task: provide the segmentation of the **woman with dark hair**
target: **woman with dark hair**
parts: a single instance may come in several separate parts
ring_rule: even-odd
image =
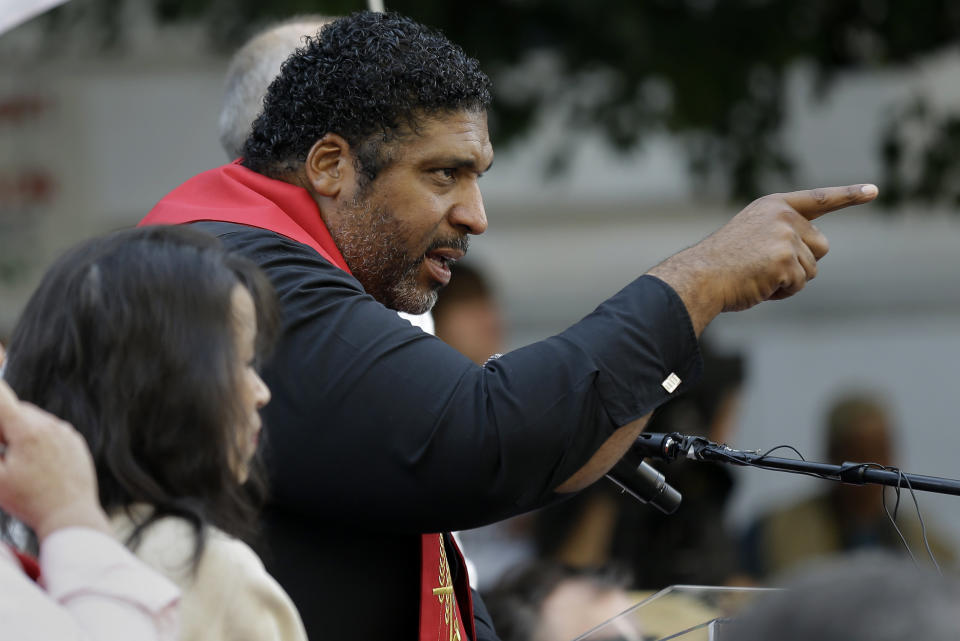
[[[147,227],[114,234],[82,244],[65,255],[52,267],[29,302],[12,336],[5,377],[18,395],[73,424],[88,441],[96,465],[101,503],[110,516],[116,534],[142,559],[174,580],[183,589],[181,639],[305,639],[303,628],[292,602],[241,538],[251,535],[263,486],[254,456],[261,428],[259,410],[269,399],[269,392],[255,369],[271,344],[278,327],[278,308],[273,290],[262,273],[248,260],[223,250],[216,239],[183,227]]]

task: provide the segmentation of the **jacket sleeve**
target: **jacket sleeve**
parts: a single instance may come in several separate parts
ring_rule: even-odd
[[[580,468],[617,427],[647,414],[698,378],[701,366],[696,338],[684,306],[673,290],[652,276],[640,277],[565,332],[494,359],[480,368],[435,337],[423,333],[366,294],[357,280],[325,261],[310,248],[267,231],[219,223],[215,225],[226,245],[253,258],[266,272],[278,291],[284,312],[284,335],[264,375],[274,396],[265,413],[274,498],[286,509],[368,522],[403,531],[440,531],[476,527],[535,507],[552,498],[554,488]],[[681,381],[677,387],[662,384],[672,373]]]
[[[85,528],[71,527],[56,531],[42,543],[40,561],[43,578],[49,597],[61,605],[92,641],[131,639],[171,641],[177,637],[179,622],[179,604],[180,590],[168,579],[146,566],[119,543],[105,534]]]

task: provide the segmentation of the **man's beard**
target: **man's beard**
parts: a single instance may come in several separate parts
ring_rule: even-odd
[[[367,199],[356,199],[340,212],[339,225],[329,231],[355,278],[362,284],[366,292],[388,308],[411,314],[421,314],[429,311],[435,305],[441,284],[434,282],[426,291],[419,286],[418,279],[426,254],[435,249],[452,247],[466,252],[470,241],[465,234],[446,238],[436,238],[416,256],[411,256],[406,249],[408,226],[402,223],[385,207],[373,207]]]

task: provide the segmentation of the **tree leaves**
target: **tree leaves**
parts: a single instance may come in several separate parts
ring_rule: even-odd
[[[700,184],[723,184],[729,196],[739,201],[755,196],[769,178],[789,178],[795,160],[780,142],[786,116],[786,75],[799,62],[815,70],[818,94],[827,95],[839,72],[905,65],[956,42],[960,29],[960,3],[952,0],[631,0],[486,0],[482,3],[463,3],[446,0],[388,0],[387,7],[439,28],[481,62],[495,82],[496,100],[491,114],[492,132],[499,146],[519,139],[546,110],[561,110],[570,128],[597,130],[617,151],[631,151],[652,134],[666,131],[678,136],[688,153],[689,167]],[[143,0],[152,3],[157,17],[162,21],[204,20],[213,46],[228,51],[269,22],[300,13],[342,14],[367,7],[361,0],[272,0]],[[930,146],[910,153],[921,160],[917,176],[902,166],[905,124],[892,117],[878,146],[887,174],[884,201],[890,205],[904,198],[960,199],[952,186],[960,163],[956,115],[943,114],[925,124],[939,132],[925,137]],[[118,0],[86,0],[85,4],[115,9]],[[909,104],[896,111],[906,115]]]

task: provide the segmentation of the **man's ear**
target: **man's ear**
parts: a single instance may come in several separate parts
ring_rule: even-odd
[[[312,190],[319,196],[336,198],[353,177],[354,171],[353,158],[349,143],[342,137],[333,133],[328,133],[314,143],[308,153],[305,163],[305,177]]]

